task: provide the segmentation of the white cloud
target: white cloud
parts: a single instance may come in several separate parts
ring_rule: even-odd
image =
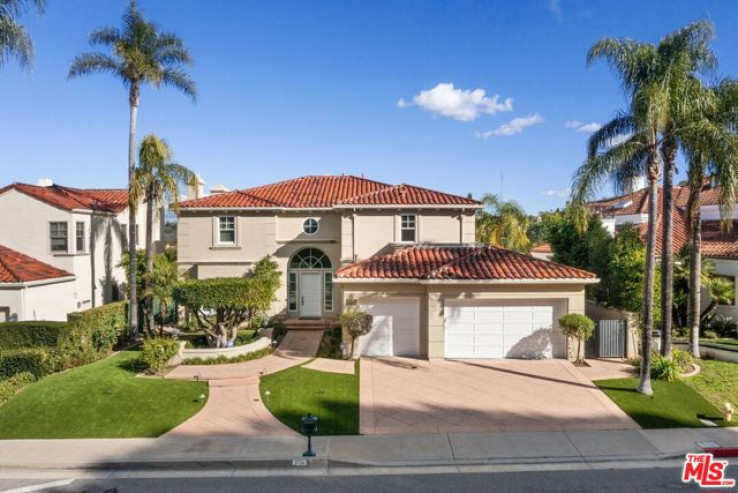
[[[506,98],[501,103],[499,95],[488,97],[484,89],[464,90],[456,87],[451,83],[440,83],[430,90],[422,90],[409,101],[401,99],[397,102],[397,106],[402,109],[410,107],[417,106],[429,112],[462,121],[473,121],[482,114],[494,115],[499,112],[512,111],[512,98]]]
[[[537,113],[523,117],[516,117],[509,122],[500,126],[497,129],[475,134],[479,137],[486,140],[494,136],[509,136],[521,133],[525,128],[531,126],[543,123],[545,119],[538,113]]]
[[[570,188],[564,188],[562,189],[551,189],[542,191],[541,194],[542,195],[549,197],[567,197],[571,191]]]
[[[586,124],[581,122],[577,120],[573,120],[565,122],[565,128],[572,129],[576,130],[577,132],[590,133],[594,132],[600,129],[602,126],[599,122],[591,122]]]
[[[559,22],[563,22],[563,13],[560,0],[548,0],[548,8],[554,15]]]

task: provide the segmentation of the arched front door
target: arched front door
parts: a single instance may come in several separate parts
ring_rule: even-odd
[[[324,311],[332,311],[333,307],[332,278],[333,274],[331,261],[324,252],[315,248],[304,248],[296,253],[290,261],[288,271],[288,309],[294,315],[304,318],[321,318]]]

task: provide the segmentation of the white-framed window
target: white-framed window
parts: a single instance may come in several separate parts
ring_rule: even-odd
[[[85,252],[86,237],[85,232],[85,222],[76,222],[75,227],[76,252],[80,253]]]
[[[400,215],[400,241],[402,242],[415,243],[417,240],[417,219],[415,215]]]
[[[297,311],[297,274],[294,272],[290,272],[288,279],[288,293],[289,311]]]
[[[122,223],[120,225],[121,237],[124,249],[128,249],[129,235],[129,229],[128,224]],[[139,230],[139,224],[135,224],[134,240],[138,246]]]
[[[52,252],[61,252],[65,253],[69,251],[68,242],[68,222],[50,222],[50,247]]]
[[[332,279],[333,275],[332,272],[324,272],[324,311],[333,311],[333,288]]]
[[[303,232],[309,235],[313,235],[317,233],[319,228],[319,225],[317,220],[313,218],[306,218],[303,223]]]
[[[235,216],[220,216],[218,219],[218,244],[225,245],[236,245],[236,223]]]

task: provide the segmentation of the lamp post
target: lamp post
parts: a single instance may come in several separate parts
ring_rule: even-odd
[[[301,418],[301,432],[308,437],[308,450],[303,453],[303,457],[313,457],[317,454],[312,450],[311,436],[317,432],[319,418],[309,413]]]

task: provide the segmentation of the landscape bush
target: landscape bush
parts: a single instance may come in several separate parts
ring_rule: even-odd
[[[141,349],[141,359],[148,369],[158,373],[167,367],[168,362],[179,353],[179,342],[171,337],[151,337],[144,340]]]
[[[24,372],[23,373],[19,373],[7,379],[0,382],[0,405],[2,405],[28,385],[36,381],[38,379],[31,372]]]
[[[68,314],[68,322],[71,328],[60,340],[60,347],[92,349],[102,353],[108,353],[121,340],[126,337],[127,317],[127,302],[121,301],[103,305],[83,311]]]
[[[651,370],[651,378],[656,380],[669,381],[669,382],[679,380],[682,373],[682,370],[679,363],[674,358],[668,359],[659,354],[654,354],[652,357]]]
[[[341,314],[339,318],[341,326],[345,329],[351,339],[350,358],[354,357],[356,339],[371,332],[373,321],[373,316],[370,314],[358,308],[354,307]]]
[[[562,316],[557,320],[565,336],[573,338],[578,341],[577,353],[575,361],[580,363],[584,361],[584,356],[581,350],[582,342],[585,342],[593,336],[595,327],[594,321],[585,315],[572,313]]]
[[[22,322],[10,322],[0,323],[0,350],[5,350],[20,349],[38,347],[51,347],[56,346],[63,333],[67,331],[69,327],[67,322],[47,321],[26,321]]]
[[[720,337],[725,338],[733,338],[738,337],[738,325],[732,317],[719,314],[716,314],[707,320],[702,326],[704,332],[704,336],[709,338],[708,333],[714,333],[716,337],[710,337],[711,338],[716,338]]]
[[[4,351],[0,352],[0,380],[6,379],[22,373],[29,373],[38,378],[45,376],[55,371],[55,366],[49,350],[42,348],[30,348]]]

